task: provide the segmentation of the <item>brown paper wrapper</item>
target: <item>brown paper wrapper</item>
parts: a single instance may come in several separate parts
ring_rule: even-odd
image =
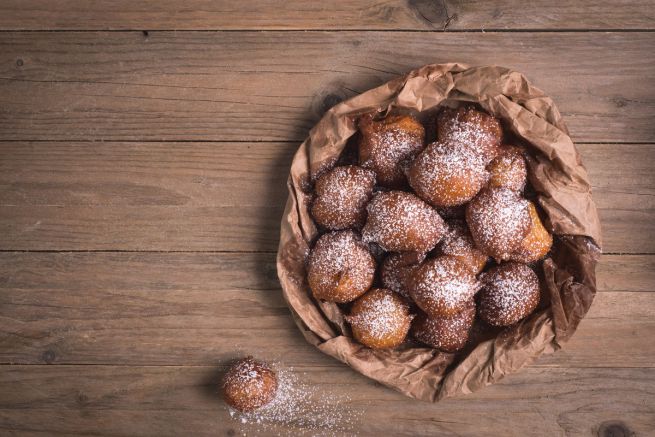
[[[470,67],[460,64],[440,64],[425,66],[335,106],[319,121],[299,148],[293,160],[288,181],[289,196],[282,220],[277,268],[284,295],[296,322],[307,340],[323,352],[345,363],[364,375],[417,399],[437,401],[446,397],[473,392],[519,369],[543,353],[552,353],[571,337],[592,303],[596,291],[595,266],[600,254],[601,236],[599,219],[593,202],[587,174],[560,114],[552,100],[528,82],[522,74],[502,67]],[[337,305],[314,301],[305,279],[305,264],[311,243],[318,233],[309,213],[309,184],[322,169],[334,164],[351,136],[355,134],[357,117],[363,113],[396,109],[424,112],[443,104],[456,104],[472,101],[503,121],[505,129],[530,145],[537,156],[530,163],[530,181],[546,214],[546,224],[556,237],[551,257],[542,263],[542,303],[536,312],[516,325],[491,336],[483,333],[475,346],[455,355],[417,346],[381,351],[372,350],[354,341]]]

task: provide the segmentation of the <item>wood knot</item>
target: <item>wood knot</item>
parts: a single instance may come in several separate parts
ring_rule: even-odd
[[[236,434],[235,430],[230,428],[226,431],[226,435],[232,437],[236,435]]]
[[[634,432],[628,428],[626,424],[620,421],[607,421],[600,424],[597,435],[600,437],[631,437],[636,436]]]
[[[408,6],[414,11],[418,18],[427,23],[430,27],[446,29],[457,16],[456,14],[450,14],[445,0],[440,1],[426,0],[408,0]]]
[[[46,350],[42,355],[42,359],[45,363],[50,364],[51,364],[55,361],[56,357],[56,353],[52,350]]]
[[[145,30],[142,31],[143,38],[147,40],[149,37],[149,31]]]
[[[16,64],[18,67],[22,67],[24,65],[24,61],[20,58],[16,60]]]

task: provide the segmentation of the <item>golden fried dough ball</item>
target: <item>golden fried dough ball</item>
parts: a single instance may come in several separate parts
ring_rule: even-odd
[[[378,185],[390,188],[402,188],[406,181],[404,169],[406,162],[410,161],[424,148],[425,132],[423,125],[415,118],[409,115],[389,115],[380,120],[374,120],[370,114],[361,118],[359,122],[359,127],[361,134],[359,146],[359,162],[362,167],[373,170],[376,174]]]
[[[487,167],[490,174],[489,186],[497,188],[508,188],[520,192],[524,189],[527,179],[527,166],[523,149],[516,146],[503,146],[498,156],[495,157]]]
[[[232,364],[224,376],[222,383],[223,396],[226,403],[231,407],[242,412],[249,412],[257,409],[269,403],[274,399],[278,386],[276,373],[265,363],[254,359],[250,356],[239,360]]]
[[[476,309],[474,301],[471,299],[464,310],[452,316],[444,317],[430,317],[424,313],[419,313],[413,322],[411,330],[414,337],[419,341],[439,350],[450,353],[455,352],[463,348],[466,344],[475,316]]]
[[[382,263],[380,270],[381,281],[384,287],[402,295],[404,297],[408,298],[407,283],[409,276],[420,264],[425,259],[425,254],[412,252],[402,252],[398,253],[393,253],[387,256]]]
[[[434,209],[413,194],[399,191],[377,192],[367,207],[368,217],[362,232],[364,242],[377,242],[385,251],[402,252],[415,252],[424,253],[432,249],[442,237],[446,229],[445,222]]]
[[[496,156],[503,137],[502,127],[499,120],[490,115],[470,107],[461,107],[457,109],[446,108],[439,115],[437,119],[437,136],[440,141],[447,142],[453,142],[459,146],[472,148],[477,150],[487,164]]]
[[[469,231],[464,220],[453,220],[448,222],[449,230],[440,243],[440,252],[445,255],[449,255],[456,258],[468,267],[471,272],[475,275],[479,274],[485,266],[489,257],[477,248]]]
[[[553,242],[553,237],[545,228],[539,216],[536,207],[531,201],[529,204],[529,211],[531,222],[529,233],[522,241],[518,249],[513,252],[510,256],[510,260],[525,263],[529,263],[537,261],[543,258],[549,251]]]
[[[448,255],[443,255],[436,258],[428,260],[410,274],[408,285],[410,295],[420,309],[432,317],[443,317],[452,316],[464,310],[478,289],[480,285],[467,266],[456,258]]]
[[[509,262],[495,267],[483,276],[482,281],[484,285],[480,293],[478,313],[483,320],[494,326],[509,326],[528,316],[538,305],[540,297],[540,290],[538,277],[532,269],[524,264]]]
[[[408,173],[409,184],[419,197],[436,207],[449,207],[463,204],[471,200],[487,182],[489,175],[485,168],[485,162],[473,148],[462,147],[452,142],[436,142],[428,145],[411,164]]]
[[[518,248],[530,229],[529,202],[513,191],[506,188],[486,188],[468,204],[466,211],[466,221],[472,236],[478,248],[498,260],[507,260],[512,253]]]
[[[372,196],[375,183],[375,174],[372,170],[368,170],[357,166],[343,166],[334,168],[321,176],[317,181],[315,187],[316,196],[311,209],[312,216],[318,224],[328,229],[337,230],[363,226],[366,216],[366,206]]]
[[[352,301],[362,295],[372,286],[376,265],[373,257],[366,246],[353,231],[337,231],[322,235],[312,250],[309,258],[307,275],[309,286],[315,298],[331,302],[344,303]]]
[[[389,290],[383,289],[372,289],[354,303],[350,313],[346,318],[351,325],[354,338],[359,342],[373,349],[386,349],[396,347],[403,342],[410,328],[412,317],[407,302],[399,295]]]

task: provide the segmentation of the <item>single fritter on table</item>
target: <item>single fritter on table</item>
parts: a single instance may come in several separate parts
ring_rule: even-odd
[[[242,412],[248,412],[253,411],[266,405],[272,401],[275,397],[278,385],[276,373],[271,369],[269,365],[261,361],[256,360],[251,357],[247,357],[234,362],[229,368],[225,374],[222,381],[222,391],[225,402],[231,407]]]

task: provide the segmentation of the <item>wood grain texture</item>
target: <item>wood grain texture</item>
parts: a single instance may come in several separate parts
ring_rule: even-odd
[[[0,250],[172,250],[273,251],[277,249],[280,219],[287,196],[285,184],[292,156],[298,143],[101,143],[5,142],[0,146]],[[655,253],[655,241],[643,235],[655,235],[655,179],[652,168],[655,158],[655,144],[580,144],[579,149],[592,181],[594,198],[600,211],[604,234],[605,252],[636,253]]]
[[[655,421],[655,369],[558,369],[528,368],[474,394],[434,404],[414,401],[370,381],[350,369],[295,366],[294,372],[302,382],[316,389],[318,396],[310,397],[309,405],[322,399],[330,399],[349,421],[340,432],[324,430],[326,435],[463,436],[480,435],[480,430],[495,435],[537,436],[552,435],[606,435],[599,431],[610,423],[620,422],[624,429],[637,435],[651,435]],[[316,435],[318,431],[292,425],[262,427],[232,420],[216,393],[222,367],[26,366],[12,367],[0,373],[0,384],[7,389],[0,392],[0,430],[15,430],[26,436],[41,433],[94,434],[101,426],[103,435],[183,435],[194,429],[194,435]],[[304,417],[308,420],[317,414],[309,410]]]
[[[340,365],[305,342],[292,320],[277,281],[273,254],[129,253],[8,253],[0,253],[0,321],[0,362],[19,364],[51,363],[64,364],[189,365],[210,365],[236,352],[261,354],[269,359],[283,360],[300,365]],[[652,280],[653,256],[608,256],[599,276],[600,291],[590,312],[570,342],[558,353],[540,358],[537,364],[544,366],[607,367],[652,367],[655,362],[655,297]],[[625,290],[625,282],[634,284],[631,291]]]
[[[534,33],[308,32],[151,32],[147,37],[140,32],[82,32],[34,33],[6,32],[0,34],[0,130],[3,140],[186,140],[302,140],[326,108],[343,98],[365,91],[411,69],[433,62],[462,62],[477,65],[503,65],[522,72],[557,102],[577,142],[654,142],[655,80],[651,73],[655,60],[655,33],[578,33],[556,32]]]
[[[171,29],[183,30],[300,29],[334,30],[341,29],[398,30],[541,29],[652,29],[654,21],[652,2],[644,0],[634,0],[614,2],[585,0],[570,2],[559,0],[538,0],[517,4],[510,0],[475,1],[467,0],[426,1],[422,0],[347,0],[326,4],[309,0],[299,0],[267,2],[248,0],[238,2],[203,0],[186,0],[182,6],[178,0],[148,0],[136,2],[125,0],[4,0],[0,5],[0,29],[21,30],[40,30]]]

